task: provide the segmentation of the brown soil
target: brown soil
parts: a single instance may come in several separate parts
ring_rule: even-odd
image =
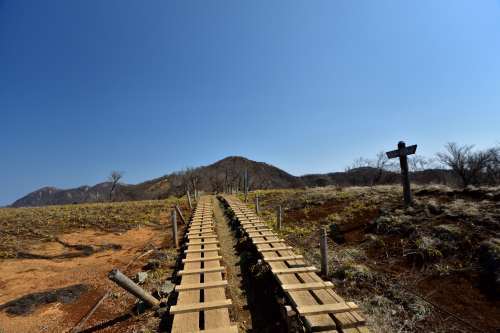
[[[107,290],[113,290],[114,296],[105,301],[85,327],[89,327],[97,323],[114,319],[130,309],[134,302],[134,298],[126,294],[107,279],[107,274],[112,268],[117,267],[123,269],[134,257],[143,252],[145,247],[150,243],[159,247],[164,239],[165,232],[159,232],[160,228],[141,227],[122,233],[106,233],[98,231],[86,230],[66,234],[59,237],[63,241],[70,244],[81,244],[97,246],[105,244],[113,244],[121,246],[93,254],[89,256],[69,259],[9,259],[0,261],[1,268],[0,283],[1,288],[0,297],[0,305],[29,294],[60,288],[80,283],[89,286],[88,291],[71,304],[64,304],[57,302],[37,306],[32,314],[21,316],[8,315],[5,311],[0,312],[0,331],[5,333],[26,332],[64,332],[73,327]],[[72,250],[57,242],[39,243],[30,249],[30,253],[51,256],[56,256],[67,253]],[[129,272],[136,272],[144,263],[144,258],[129,266]],[[106,331],[124,332],[115,325]]]
[[[214,196],[213,198],[213,203],[215,218],[217,226],[217,232],[223,258],[224,265],[226,268],[226,275],[225,277],[228,282],[228,288],[229,296],[233,302],[233,306],[231,309],[232,321],[237,322],[240,332],[250,332],[252,329],[252,317],[248,307],[246,296],[242,288],[241,269],[239,263],[240,259],[235,250],[236,241],[233,236],[230,228],[218,201]]]

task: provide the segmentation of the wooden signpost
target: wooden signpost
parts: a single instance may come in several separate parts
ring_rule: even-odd
[[[418,145],[413,145],[407,147],[404,141],[400,141],[398,144],[398,149],[396,150],[390,151],[386,153],[388,158],[390,159],[399,157],[401,170],[402,182],[404,193],[404,200],[406,205],[411,205],[412,201],[412,197],[411,192],[409,176],[408,163],[407,156],[410,155],[415,154]]]

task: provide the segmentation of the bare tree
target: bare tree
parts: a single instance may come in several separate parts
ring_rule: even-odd
[[[470,185],[477,185],[481,184],[484,177],[488,172],[488,165],[493,173],[495,169],[495,160],[497,157],[498,149],[491,149],[479,151],[473,151],[474,145],[463,145],[461,146],[456,143],[448,143],[445,147],[447,151],[443,153],[438,153],[437,156],[442,163],[452,169],[460,179],[464,187]]]
[[[369,171],[361,173],[362,178],[365,185],[370,185],[372,186],[381,183],[384,178],[386,172],[394,168],[393,164],[388,158],[384,152],[379,152],[374,159],[359,158],[354,161],[351,165],[346,168],[346,172],[350,172],[357,169],[368,168],[373,169],[371,173]]]
[[[108,180],[111,184],[111,186],[109,194],[109,199],[111,202],[112,198],[112,197],[116,188],[123,176],[123,172],[117,171],[112,171],[109,177],[108,176]]]
[[[419,155],[412,155],[408,157],[409,169],[412,172],[423,171],[427,169],[433,163],[433,159],[428,159],[423,156]]]

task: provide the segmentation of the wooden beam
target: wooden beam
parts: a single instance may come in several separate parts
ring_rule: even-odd
[[[326,289],[331,288],[333,287],[333,283],[329,282],[311,282],[307,283],[287,284],[284,284],[281,286],[284,291],[294,291],[313,290]]]
[[[257,247],[258,251],[261,252],[271,252],[280,251],[293,250],[293,247],[287,246],[279,246],[281,247],[265,248],[261,248]]]
[[[182,275],[197,274],[215,272],[221,272],[225,271],[225,267],[216,267],[214,268],[210,268],[196,269],[186,270],[182,270],[178,272],[178,275]]]
[[[317,272],[318,270],[316,267],[312,266],[309,266],[305,267],[290,268],[278,269],[274,269],[271,271],[275,274],[289,274],[300,273]]]
[[[272,257],[264,257],[263,259],[267,262],[288,261],[299,260],[300,260],[304,259],[302,255],[290,255],[290,256]]]
[[[200,283],[193,283],[177,285],[175,288],[176,291],[182,291],[195,290],[212,288],[219,287],[223,287],[227,285],[229,283],[225,280],[221,280],[223,281],[219,281]]]
[[[212,252],[218,251],[221,249],[218,247],[214,248],[208,249],[190,249],[184,250],[185,255],[186,254],[191,253],[195,253]]]
[[[285,243],[285,241],[281,239],[276,239],[278,240],[267,240],[257,241],[253,241],[253,244],[257,245],[261,244],[265,244],[280,243]]]
[[[212,310],[222,308],[227,308],[232,305],[232,301],[229,299],[224,299],[226,300],[221,300],[209,302],[194,303],[190,304],[182,305],[175,305],[170,308],[170,314],[178,314],[190,312]]]
[[[355,303],[351,302],[344,303],[338,303],[328,304],[314,305],[298,306],[297,309],[298,313],[303,316],[308,315],[325,314],[330,313],[328,314],[333,314],[347,312],[358,309],[359,308]]]
[[[211,257],[196,258],[188,259],[182,259],[182,261],[183,263],[196,262],[213,261],[214,260],[222,260],[222,256],[213,256]]]

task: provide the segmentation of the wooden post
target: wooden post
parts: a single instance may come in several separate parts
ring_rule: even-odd
[[[176,203],[175,208],[175,209],[181,220],[184,224],[187,224],[187,222],[184,218],[181,211],[179,206]]]
[[[255,210],[257,215],[259,215],[260,211],[259,202],[259,198],[257,193],[256,192],[255,201]]]
[[[321,272],[323,276],[328,276],[328,251],[327,236],[327,232],[326,228],[322,228],[320,235],[320,244],[321,264]]]
[[[407,156],[410,155],[415,154],[418,145],[408,146],[408,148],[403,140],[398,143],[398,149],[393,151],[388,152],[386,153],[388,158],[394,158],[399,157],[400,162],[403,191],[404,201],[407,206],[412,204],[412,200],[410,183],[409,174]]]
[[[244,191],[245,203],[247,202],[248,190],[248,171],[249,170],[245,169],[244,178]]]
[[[173,239],[174,245],[177,250],[179,247],[179,241],[177,235],[177,216],[175,209],[173,209],[171,215],[172,213],[172,221]]]
[[[405,154],[401,154],[400,157],[400,162],[402,181],[403,188],[404,194],[404,200],[406,205],[410,205],[412,201],[409,176],[408,167],[407,155]],[[398,144],[398,148],[400,151],[405,150],[406,147],[405,142],[401,141]]]
[[[142,300],[150,306],[154,308],[159,307],[160,301],[155,298],[136,284],[126,276],[117,269],[115,268],[108,274],[108,278],[116,283],[121,287],[138,298]]]
[[[190,193],[188,189],[186,192],[188,200],[188,202],[191,212],[193,209]]]
[[[277,208],[277,219],[276,226],[277,230],[281,230],[282,224],[282,209],[280,204]]]

